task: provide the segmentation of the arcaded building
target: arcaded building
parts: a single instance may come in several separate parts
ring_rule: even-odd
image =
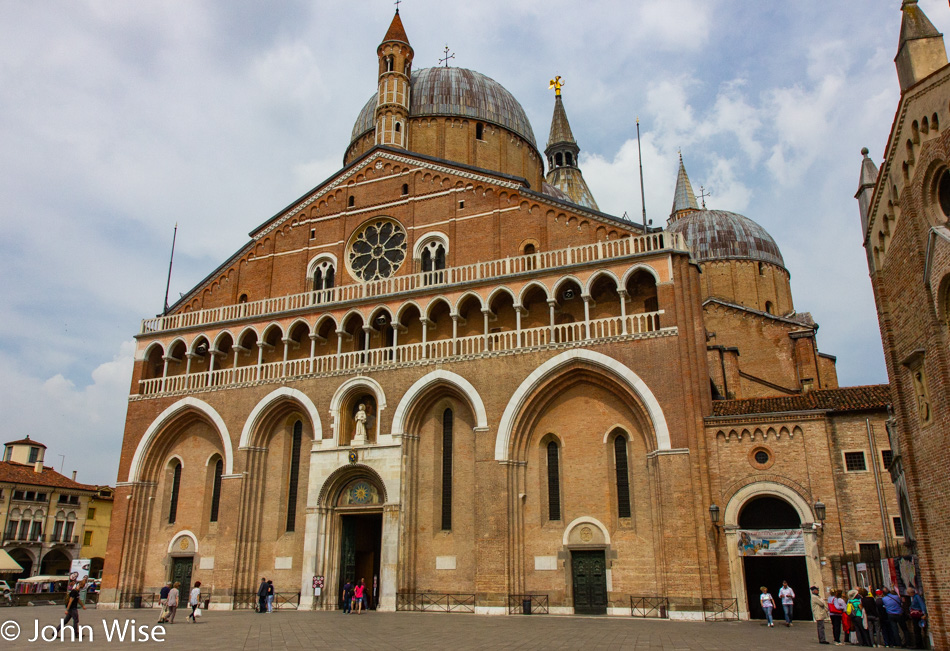
[[[895,60],[901,94],[879,170],[871,160],[868,149],[864,149],[857,197],[869,270],[877,308],[893,402],[894,419],[892,430],[893,462],[889,469],[899,496],[908,548],[919,555],[921,577],[929,613],[930,631],[935,648],[950,648],[950,572],[945,561],[950,555],[950,504],[948,500],[950,409],[950,201],[950,114],[950,70],[943,38],[914,0],[903,0],[899,43]]]
[[[240,606],[264,575],[283,593],[300,593],[299,608],[336,609],[344,580],[365,578],[380,609],[395,610],[450,593],[479,613],[504,613],[527,594],[544,598],[551,612],[630,614],[631,595],[666,598],[670,617],[697,618],[731,600],[747,616],[749,587],[788,579],[805,595],[808,585],[836,586],[830,556],[894,544],[902,535],[894,491],[879,492],[888,445],[885,424],[890,396],[886,386],[838,388],[834,358],[819,351],[813,317],[796,309],[781,249],[760,225],[742,215],[698,205],[682,163],[667,228],[648,228],[599,211],[578,164],[579,149],[558,91],[544,153],[523,108],[509,91],[482,73],[456,68],[414,69],[412,47],[397,12],[378,50],[375,93],[357,117],[341,170],[257,227],[248,242],[166,313],[143,321],[137,349],[101,603],[118,605],[169,580],[202,581],[216,609]],[[786,556],[746,559],[738,543],[750,532],[774,532],[796,542]],[[323,577],[324,590],[314,595],[314,577]]]

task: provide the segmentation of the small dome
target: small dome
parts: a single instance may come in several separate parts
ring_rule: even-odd
[[[433,67],[412,71],[410,83],[410,117],[435,116],[455,116],[478,119],[501,126],[512,131],[537,147],[534,133],[523,108],[513,95],[497,82],[482,74],[471,70],[460,68]],[[352,132],[351,144],[364,134],[373,129],[377,96],[375,92],[359,114]]]
[[[784,261],[777,245],[772,237],[760,225],[744,216],[727,211],[702,209],[689,212],[671,222],[668,227],[668,231],[680,233],[684,236],[695,259],[699,262],[727,259],[745,259],[771,263],[784,268]]]

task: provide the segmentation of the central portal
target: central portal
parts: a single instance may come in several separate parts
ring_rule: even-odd
[[[337,594],[342,596],[343,586],[348,580],[355,584],[364,578],[366,587],[365,592],[367,608],[375,609],[379,593],[379,581],[381,553],[382,525],[382,513],[377,513],[341,514],[341,540],[340,581]]]
[[[575,614],[607,614],[607,596],[605,551],[599,551],[572,551],[573,602]]]

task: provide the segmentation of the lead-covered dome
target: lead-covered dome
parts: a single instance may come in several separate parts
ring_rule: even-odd
[[[501,84],[478,72],[462,68],[431,67],[412,71],[410,82],[410,118],[429,116],[455,116],[476,119],[501,126],[515,133],[537,147],[533,131],[522,106]],[[374,119],[377,97],[375,92],[359,113],[352,132],[351,144],[374,128]]]
[[[784,261],[776,242],[763,227],[747,217],[731,212],[719,210],[700,209],[686,212],[668,224],[668,230],[683,235],[697,262],[726,259],[745,259],[771,263],[784,268]]]

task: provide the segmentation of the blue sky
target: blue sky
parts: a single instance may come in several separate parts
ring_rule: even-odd
[[[6,441],[28,435],[49,445],[48,462],[89,482],[115,483],[138,321],[161,310],[172,228],[180,224],[171,296],[186,291],[244,243],[249,231],[338,169],[357,113],[375,88],[376,49],[394,10],[387,0],[355,2],[48,1],[0,0],[0,189],[3,238],[0,242],[0,409]],[[820,323],[819,348],[836,356],[842,385],[887,381],[854,196],[863,145],[879,163],[899,96],[894,63],[900,23],[900,1],[857,3],[690,0],[603,2],[540,1],[459,3],[407,0],[400,7],[418,68],[436,64],[446,43],[455,54],[453,64],[478,70],[502,83],[524,105],[543,149],[554,101],[546,82],[557,73],[565,79],[564,99],[589,186],[605,212],[640,215],[634,118],[641,117],[647,214],[658,226],[669,215],[679,149],[695,186],[711,187],[710,207],[739,212],[762,224],[776,238],[791,274],[795,305]],[[950,26],[950,10],[942,0],[921,0],[920,4],[941,32]]]

